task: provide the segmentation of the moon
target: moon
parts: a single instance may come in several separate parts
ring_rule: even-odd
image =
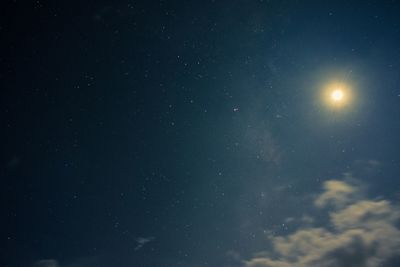
[[[344,97],[344,92],[340,89],[342,88],[337,88],[332,91],[331,96],[332,100],[336,102],[342,101]]]
[[[334,82],[327,83],[323,88],[321,93],[322,101],[327,109],[331,109],[338,110],[338,111],[349,107],[353,101],[354,97],[352,87],[348,84],[342,82],[338,82],[332,81]]]

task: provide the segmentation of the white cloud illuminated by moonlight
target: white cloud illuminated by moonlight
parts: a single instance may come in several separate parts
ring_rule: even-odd
[[[326,181],[323,192],[316,199],[314,203],[317,208],[333,208],[329,214],[330,222],[330,227],[304,227],[287,236],[272,237],[271,241],[274,249],[270,252],[264,252],[245,262],[245,267],[379,267],[389,260],[400,256],[400,231],[397,226],[400,218],[400,208],[385,200],[373,200],[365,198],[358,187],[338,180]]]

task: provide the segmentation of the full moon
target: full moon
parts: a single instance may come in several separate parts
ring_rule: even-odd
[[[333,81],[333,82],[328,83],[322,88],[321,92],[322,102],[327,108],[332,109],[338,110],[347,109],[354,99],[354,91],[350,85],[342,82],[337,82]]]
[[[338,102],[343,100],[344,95],[343,91],[339,88],[338,88],[334,90],[333,90],[331,94],[331,97],[333,101]]]

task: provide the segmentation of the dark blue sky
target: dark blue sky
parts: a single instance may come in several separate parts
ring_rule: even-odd
[[[0,26],[0,31],[4,37],[0,78],[2,86],[0,99],[3,137],[1,171],[3,183],[1,187],[2,212],[1,245],[5,257],[0,262],[0,266],[73,267],[111,266],[258,267],[354,267],[398,266],[400,257],[400,181],[400,138],[400,4],[393,1],[93,1],[10,1],[10,10]],[[354,96],[344,108],[332,108],[319,97],[331,82],[342,82]]]

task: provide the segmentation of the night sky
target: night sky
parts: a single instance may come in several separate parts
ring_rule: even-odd
[[[1,19],[2,50],[0,75],[1,139],[1,267],[398,267],[400,261],[400,1],[243,1],[239,0],[165,1],[15,1],[9,1],[10,12]]]

